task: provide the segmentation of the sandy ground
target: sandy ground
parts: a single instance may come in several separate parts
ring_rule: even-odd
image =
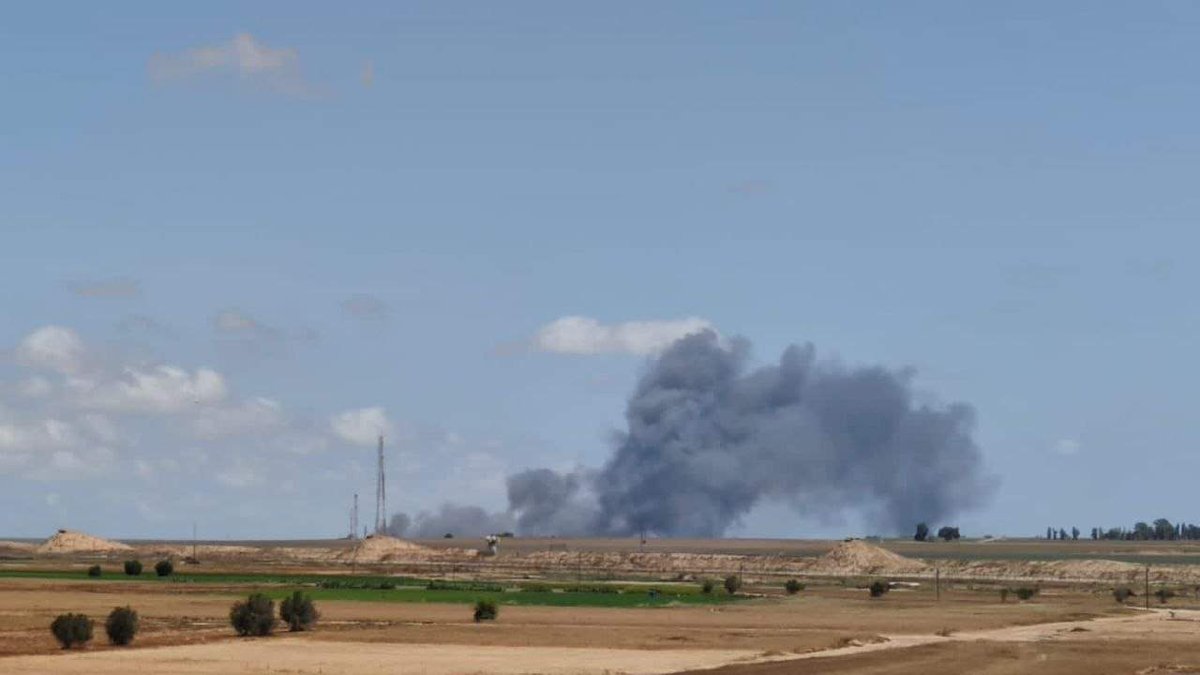
[[[103,675],[129,672],[136,669],[161,675],[226,675],[230,673],[306,673],[370,675],[421,673],[428,675],[446,675],[466,673],[581,675],[595,673],[655,674],[690,669],[704,669],[759,658],[758,652],[730,650],[666,650],[652,651],[588,648],[540,647],[460,646],[420,644],[358,644],[312,641],[301,638],[278,638],[258,640],[245,640],[217,645],[194,645],[135,650],[43,656],[13,657],[0,661],[2,672],[17,675],[49,673]]]

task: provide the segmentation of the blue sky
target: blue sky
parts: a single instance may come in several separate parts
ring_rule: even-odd
[[[194,519],[210,537],[341,535],[353,491],[371,501],[369,426],[387,426],[393,463],[392,506],[411,512],[451,500],[503,507],[503,477],[521,468],[599,466],[657,332],[637,325],[564,353],[537,341],[538,332],[565,316],[592,317],[603,327],[641,320],[669,333],[690,317],[752,341],[758,359],[771,362],[788,343],[812,341],[820,353],[846,362],[912,366],[923,398],[976,406],[978,442],[1001,485],[989,506],[961,517],[963,532],[1033,534],[1052,526],[1123,525],[1136,518],[1194,518],[1188,496],[1200,464],[1194,415],[1197,274],[1191,259],[1200,195],[1190,183],[1200,151],[1197,8],[1189,3],[604,3],[589,7],[559,3],[365,3],[334,9],[322,2],[86,5],[41,3],[6,8],[0,18],[0,299],[0,495],[0,534],[38,537],[61,525],[121,536],[187,536]],[[862,531],[853,513],[831,524],[767,506],[748,517],[736,535],[819,536]]]

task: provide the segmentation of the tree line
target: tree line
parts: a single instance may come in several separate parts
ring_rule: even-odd
[[[1183,522],[1174,523],[1164,518],[1159,518],[1150,523],[1140,521],[1134,524],[1132,528],[1118,527],[1107,528],[1093,527],[1090,531],[1090,539],[1095,540],[1172,541],[1177,540],[1200,540],[1200,526]],[[1049,540],[1079,540],[1081,533],[1077,526],[1070,529],[1047,527],[1045,537]]]

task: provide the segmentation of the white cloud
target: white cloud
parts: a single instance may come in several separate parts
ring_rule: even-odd
[[[239,488],[249,487],[260,483],[262,479],[254,468],[241,460],[235,460],[229,466],[215,475],[217,482],[228,487]]]
[[[588,355],[610,353],[645,355],[660,351],[682,337],[707,330],[713,330],[712,324],[704,319],[693,317],[676,320],[633,321],[614,324],[603,324],[592,318],[580,316],[566,316],[558,319],[540,328],[532,340],[533,347],[540,351],[568,354]]]
[[[17,357],[20,362],[31,367],[41,368],[67,374],[79,371],[82,367],[85,350],[83,341],[73,330],[59,326],[50,325],[37,329],[22,340],[17,349]]]
[[[273,89],[290,94],[306,94],[310,90],[300,74],[298,53],[295,49],[269,47],[248,33],[239,33],[227,42],[197,47],[178,53],[170,54],[156,53],[151,57],[148,68],[151,79],[157,82],[181,81],[204,75],[233,75],[243,80],[259,82]]]
[[[390,435],[393,427],[382,407],[369,407],[360,409],[346,411],[335,416],[331,420],[331,427],[335,435],[344,440],[359,445],[372,445],[376,443],[379,435]]]
[[[1081,448],[1080,442],[1075,439],[1065,438],[1057,441],[1053,447],[1053,451],[1060,455],[1069,456],[1077,454]]]
[[[55,389],[53,385],[47,378],[40,376],[32,376],[22,381],[19,385],[18,390],[21,395],[26,398],[36,399],[45,398],[51,395]]]
[[[203,409],[192,422],[192,431],[198,438],[209,439],[269,433],[280,429],[286,422],[281,404],[268,398],[258,397],[239,404]]]
[[[224,379],[218,372],[205,368],[200,368],[191,373],[182,368],[169,365],[160,365],[150,368],[129,367],[119,378],[104,380],[76,378],[68,381],[68,386],[75,394],[80,405],[88,408],[129,413],[180,413],[200,406],[217,404],[229,395]]]

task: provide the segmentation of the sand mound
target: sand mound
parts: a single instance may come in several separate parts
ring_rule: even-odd
[[[352,549],[340,553],[336,558],[347,561],[366,562],[386,562],[394,560],[413,559],[425,559],[438,556],[441,551],[411,543],[394,537],[377,535],[366,538]]]
[[[926,571],[928,565],[918,560],[914,560],[860,540],[840,542],[833,550],[816,560],[809,572],[820,574],[845,575],[895,574],[914,574]]]
[[[122,543],[96,537],[82,533],[65,530],[59,530],[56,534],[37,547],[36,552],[42,554],[87,553],[105,553],[132,550],[132,547]]]

